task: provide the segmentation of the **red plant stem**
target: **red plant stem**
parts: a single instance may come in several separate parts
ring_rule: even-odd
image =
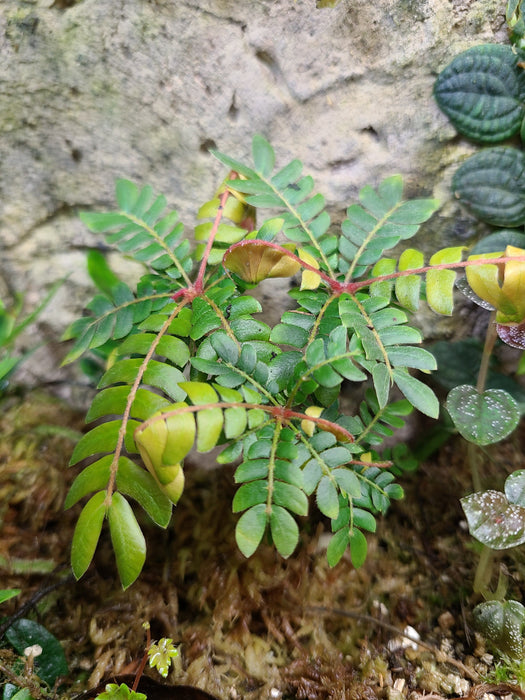
[[[200,294],[203,289],[203,282],[208,260],[223,213],[225,204],[228,198],[231,194],[227,188],[221,195],[218,209],[203,256],[197,277],[193,286],[194,291]],[[231,173],[234,180],[236,173]]]
[[[144,671],[147,662],[148,656],[148,651],[151,645],[151,636],[149,623],[145,623],[146,635],[146,649],[138,668],[136,672],[134,682],[132,687],[132,691],[135,692],[137,688]]]
[[[276,418],[280,419],[284,422],[288,422],[292,419],[306,420],[315,423],[322,429],[339,436],[340,441],[355,442],[354,436],[345,429],[332,421],[318,417],[314,417],[279,406],[271,406],[262,404],[230,402],[217,402],[204,404],[183,406],[151,417],[142,423],[137,430],[143,431],[153,422],[159,420],[164,420],[182,413],[194,413],[203,410],[215,408],[230,408],[259,409],[271,414]]]
[[[304,269],[313,272],[324,280],[337,297],[345,292],[353,296],[358,289],[369,286],[374,283],[396,279],[401,277],[422,274],[434,270],[445,270],[491,264],[498,264],[510,262],[525,262],[525,256],[504,256],[497,258],[489,258],[461,261],[453,263],[444,263],[400,271],[369,279],[352,282],[340,282],[334,280],[321,270],[308,263],[284,247],[270,241],[254,240],[244,240],[229,247],[225,253],[224,258],[231,251],[239,247],[250,246],[261,246],[271,248],[279,251],[298,263]]]

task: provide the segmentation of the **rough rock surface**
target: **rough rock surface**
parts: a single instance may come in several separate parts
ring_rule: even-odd
[[[55,341],[89,296],[90,284],[85,271],[85,249],[100,242],[78,222],[77,210],[113,206],[114,178],[126,177],[165,193],[191,230],[197,205],[211,196],[224,171],[207,152],[211,145],[240,158],[249,154],[252,133],[260,132],[272,142],[281,162],[299,156],[318,184],[337,220],[365,183],[375,184],[395,171],[405,175],[409,194],[433,194],[446,202],[451,168],[472,147],[459,140],[431,97],[436,74],[460,51],[476,43],[505,41],[504,0],[343,0],[335,8],[316,9],[314,0],[0,0],[0,295],[24,290],[29,307],[35,304],[56,277],[69,277],[42,318],[37,333],[52,342],[39,353],[31,371],[39,377],[64,377],[57,364],[64,351]],[[473,232],[450,202],[435,219],[429,235],[441,246]]]

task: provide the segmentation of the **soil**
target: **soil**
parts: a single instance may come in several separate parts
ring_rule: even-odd
[[[44,625],[64,646],[70,672],[56,697],[69,698],[121,673],[134,673],[145,646],[144,622],[150,622],[152,638],[169,637],[180,644],[180,656],[165,683],[193,685],[225,700],[261,698],[333,698],[409,700],[457,697],[480,698],[490,690],[495,698],[510,694],[510,685],[483,685],[494,671],[494,658],[472,626],[471,610],[480,599],[471,592],[478,553],[466,527],[458,499],[471,489],[464,442],[454,438],[415,472],[400,479],[407,498],[394,504],[374,535],[368,536],[369,554],[365,564],[356,571],[347,556],[332,570],[326,563],[327,523],[314,513],[302,522],[303,533],[299,548],[285,561],[267,544],[247,561],[237,550],[234,538],[235,517],[231,512],[233,470],[222,467],[211,471],[196,464],[186,465],[187,484],[167,531],[142,523],[148,544],[147,562],[140,579],[125,592],[120,588],[110,544],[105,533],[92,566],[80,581],[75,582],[69,571],[69,549],[80,506],[64,512],[61,505],[76,471],[66,467],[75,439],[83,428],[82,417],[54,398],[36,391],[25,396],[4,399],[0,411],[0,588],[22,588],[22,594],[1,606],[7,620],[19,610]],[[522,467],[524,431],[506,442],[487,448],[484,455],[485,483],[500,488],[507,473]],[[525,557],[519,548],[503,554],[498,562],[508,571],[509,597],[520,600],[525,568]],[[10,656],[0,648],[0,683]]]

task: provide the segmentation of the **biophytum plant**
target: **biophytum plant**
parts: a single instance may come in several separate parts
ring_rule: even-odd
[[[86,419],[93,425],[76,446],[70,464],[90,462],[75,479],[65,502],[68,508],[89,495],[79,517],[72,543],[72,568],[77,577],[84,575],[94,555],[103,523],[107,519],[122,585],[126,588],[137,578],[145,562],[146,544],[130,500],[142,507],[156,524],[165,529],[184,488],[183,461],[193,447],[200,453],[222,445],[218,464],[238,462],[234,477],[237,487],[232,510],[240,514],[235,533],[240,551],[249,558],[267,536],[284,558],[290,556],[300,540],[296,516],[307,516],[311,496],[329,521],[333,535],[326,550],[329,563],[335,566],[349,546],[352,563],[357,567],[365,561],[367,546],[364,532],[374,532],[377,518],[403,491],[394,479],[415,462],[401,445],[382,455],[377,450],[414,408],[431,417],[438,417],[439,403],[432,390],[412,372],[429,372],[437,366],[433,355],[421,347],[421,333],[409,325],[407,312],[417,310],[421,296],[436,313],[452,314],[456,270],[471,266],[485,271],[525,261],[525,252],[512,249],[500,254],[498,261],[462,260],[464,247],[447,248],[434,254],[425,266],[423,253],[407,247],[396,258],[386,255],[395,246],[412,238],[438,208],[434,199],[403,200],[401,177],[386,178],[376,189],[364,186],[338,231],[332,229],[322,194],[312,194],[314,184],[297,159],[274,171],[274,149],[260,136],[253,137],[253,166],[214,151],[214,155],[231,171],[216,197],[200,208],[193,253],[175,211],[166,212],[166,199],[123,179],[116,183],[118,210],[110,213],[84,212],[80,217],[91,230],[105,234],[106,241],[146,267],[135,290],[107,275],[103,293],[96,295],[65,336],[75,341],[66,362],[111,343],[111,360]],[[273,328],[257,317],[262,305],[247,291],[266,278],[295,277],[299,283],[289,291],[296,308],[284,312]],[[365,390],[356,415],[344,415],[339,404],[343,382]],[[263,214],[262,223],[255,229],[255,212]],[[271,208],[273,216],[264,218],[264,210]],[[391,400],[393,386],[400,393]]]
[[[525,350],[525,281],[520,264],[467,269],[468,285],[463,287],[468,296],[491,313],[476,386],[471,388],[457,387],[449,396],[447,406],[458,429],[470,443],[468,455],[472,469],[475,492],[461,500],[471,533],[483,546],[473,588],[490,599],[473,610],[480,629],[508,657],[521,659],[523,655],[523,632],[525,628],[525,608],[517,601],[504,601],[506,586],[502,576],[495,592],[489,591],[493,550],[503,550],[525,543],[525,470],[517,470],[506,478],[503,492],[482,489],[479,447],[497,442],[508,432],[504,426],[516,424],[525,407],[502,388],[486,388],[491,354],[498,339],[518,349]],[[461,203],[480,220],[498,229],[478,242],[471,251],[474,257],[498,257],[500,250],[517,251],[525,249],[525,180],[523,176],[525,165],[523,149],[515,144],[497,146],[516,136],[525,137],[525,14],[522,0],[508,0],[506,16],[512,46],[488,45],[475,46],[458,55],[438,76],[434,91],[438,104],[461,134],[472,140],[489,146],[469,157],[457,169],[452,182],[453,191]],[[485,427],[469,426],[463,411],[484,398],[493,402],[493,410],[486,412]],[[525,372],[525,354],[522,354],[518,372]],[[498,406],[504,420],[493,420]]]

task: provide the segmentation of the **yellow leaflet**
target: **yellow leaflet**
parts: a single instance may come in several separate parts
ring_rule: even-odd
[[[411,275],[397,278],[395,284],[395,293],[398,300],[404,307],[412,311],[417,311],[419,303],[421,280],[420,275]],[[404,271],[423,267],[424,261],[423,254],[417,250],[408,248],[402,253],[399,259],[398,267],[400,271]]]
[[[321,281],[321,277],[313,271],[307,270],[303,270],[301,277],[301,284],[300,289],[302,290],[306,289],[310,290],[317,289]],[[303,249],[299,248],[297,254],[299,258],[313,267],[319,270],[319,264],[312,254]]]
[[[525,262],[521,261],[502,263],[495,262],[494,264],[473,265],[466,268],[467,281],[472,289],[479,297],[493,306],[497,311],[496,319],[498,323],[507,324],[521,323],[525,318]],[[508,257],[520,257],[525,256],[525,250],[508,245],[504,252],[487,253],[469,256],[468,260],[476,260],[498,258],[504,255]]]
[[[444,269],[440,270],[430,270],[427,274],[427,280],[426,293],[428,305],[437,313],[447,315],[451,315],[453,311],[453,292],[456,275],[456,271],[452,269]],[[430,265],[440,265],[450,263],[460,262],[462,258],[462,254],[466,247],[464,246],[457,246],[443,249],[434,254],[430,260]]]
[[[315,421],[303,420],[301,422],[301,427],[303,431],[306,435],[310,437],[313,435],[315,428]],[[320,417],[323,411],[323,407],[315,406],[309,406],[305,411],[306,415],[317,418]]]

